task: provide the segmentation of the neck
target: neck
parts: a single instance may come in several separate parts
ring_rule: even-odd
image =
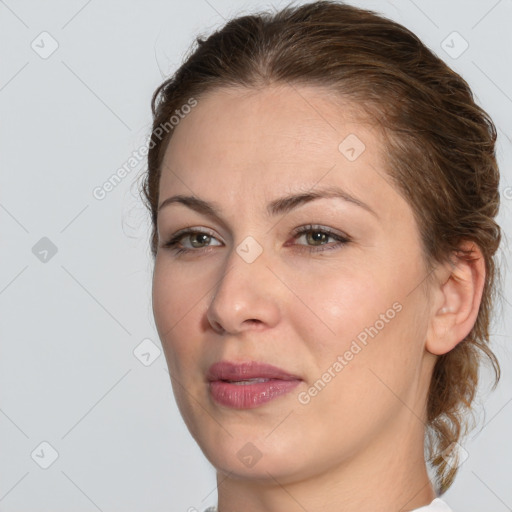
[[[410,414],[406,421],[401,420],[402,428],[398,430],[395,424],[388,430],[389,434],[371,442],[363,451],[338,465],[313,474],[304,472],[292,480],[286,475],[261,475],[258,479],[238,478],[217,472],[219,512],[281,512],[285,510],[289,512],[401,512],[410,511],[430,503],[436,496],[428,476],[423,452],[424,426],[416,416]]]

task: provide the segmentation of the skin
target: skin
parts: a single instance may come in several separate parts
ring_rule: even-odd
[[[177,404],[190,432],[218,473],[219,512],[303,512],[408,511],[430,503],[435,496],[427,475],[423,453],[426,396],[436,357],[451,350],[470,330],[476,318],[483,285],[483,262],[438,265],[429,280],[412,208],[391,184],[385,170],[385,150],[380,133],[360,116],[356,105],[337,99],[314,87],[268,86],[262,89],[221,89],[206,94],[174,130],[164,158],[160,190],[160,202],[175,194],[193,195],[218,206],[220,218],[212,217],[179,203],[168,204],[158,214],[159,247],[154,267],[153,294],[154,316],[170,372]],[[302,382],[290,393],[254,409],[238,410],[219,405],[211,399],[205,374],[212,363],[222,360],[267,362],[301,377]],[[354,338],[398,302],[402,309],[305,405],[298,400],[351,345]],[[267,215],[268,202],[293,193],[321,190],[329,186],[338,186],[369,206],[375,212],[339,198],[318,198],[277,216]],[[294,235],[293,229],[312,223],[349,237],[347,244],[326,235],[319,244],[310,234]],[[179,243],[191,251],[179,254],[163,244],[182,228],[200,228],[212,237],[184,236]],[[355,134],[367,148],[352,162],[337,147],[350,134]],[[263,252],[250,264],[235,251],[248,235],[258,242]],[[262,455],[256,464],[247,468],[236,454],[249,441]]]

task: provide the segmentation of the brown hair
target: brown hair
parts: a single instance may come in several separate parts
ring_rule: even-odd
[[[161,130],[174,113],[193,99],[220,87],[260,88],[273,84],[315,85],[332,91],[362,107],[386,134],[388,173],[412,208],[421,234],[427,266],[431,269],[454,254],[463,258],[472,258],[471,252],[460,252],[460,242],[470,240],[481,249],[485,262],[486,276],[478,317],[469,335],[451,351],[439,357],[435,365],[428,395],[426,447],[429,453],[428,460],[435,470],[437,492],[442,493],[452,484],[458,466],[447,462],[447,452],[468,430],[467,416],[476,393],[481,355],[485,354],[493,366],[496,387],[500,377],[499,363],[488,345],[490,318],[498,274],[494,259],[501,237],[500,228],[494,219],[499,209],[499,173],[495,153],[496,129],[488,114],[478,106],[466,81],[435,55],[408,29],[374,12],[330,1],[319,1],[300,6],[290,6],[275,13],[264,13],[235,18],[206,39],[198,38],[180,68],[156,90],[152,98],[153,126],[149,147],[147,172],[143,177],[143,199],[152,216],[151,252],[156,255],[158,245],[157,216],[161,163],[173,129]]]

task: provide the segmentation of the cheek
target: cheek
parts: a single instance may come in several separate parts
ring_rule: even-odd
[[[157,321],[168,323],[174,323],[184,316],[196,301],[197,302],[205,291],[201,285],[201,280],[194,279],[184,273],[177,265],[173,265],[166,261],[166,257],[164,253],[160,260],[157,255],[154,271],[152,289],[153,303],[156,314],[159,314]]]
[[[421,364],[422,319],[420,301],[397,301],[398,292],[392,286],[396,281],[387,285],[370,280],[366,287],[360,276],[348,281],[332,283],[314,298],[322,323],[311,324],[314,315],[295,312],[296,320],[304,334],[313,363],[308,374],[308,389],[313,391],[319,380],[328,384],[312,400],[315,405],[309,410],[304,408],[303,414],[313,417],[321,410],[329,410],[332,415],[332,424],[345,425],[347,438],[357,439],[360,422],[347,421],[347,411],[359,411],[355,414],[370,421],[372,417],[388,417],[401,408],[401,403],[397,396],[405,398]],[[333,330],[334,334],[325,327],[324,322]]]
[[[174,268],[157,261],[155,267],[152,290],[152,299],[155,322],[160,338],[165,350],[172,350],[180,353],[184,348],[193,346],[189,338],[194,335],[193,325],[199,325],[197,321],[197,315],[200,314],[201,300],[208,289],[197,282],[192,281]]]
[[[358,354],[351,359],[351,366],[367,365],[370,361],[401,359],[411,357],[407,352],[418,348],[413,339],[420,340],[421,336],[419,323],[418,298],[407,297],[413,277],[418,273],[414,265],[401,264],[401,274],[397,273],[395,262],[389,269],[386,265],[366,265],[360,260],[359,265],[340,269],[331,269],[328,276],[315,276],[316,287],[311,287],[311,280],[298,282],[296,290],[301,302],[293,301],[290,311],[301,337],[309,342],[310,348],[316,355],[318,367],[327,367],[335,361],[338,355],[343,355],[348,349]]]
[[[330,273],[328,278],[322,279],[316,278],[317,286],[312,290],[310,285],[297,290],[303,304],[294,309],[296,318],[302,322],[303,326],[312,332],[316,331],[320,340],[324,340],[325,345],[336,343],[342,344],[354,337],[368,325],[378,319],[380,314],[391,306],[384,284],[368,271],[356,272],[352,271],[335,271]]]

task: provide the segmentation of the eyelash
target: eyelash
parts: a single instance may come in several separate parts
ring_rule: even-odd
[[[311,253],[323,252],[323,251],[336,249],[352,241],[350,237],[336,233],[330,229],[322,226],[312,225],[307,225],[295,229],[293,232],[293,238],[295,239],[306,233],[312,232],[326,234],[329,238],[333,238],[338,241],[334,246],[325,244],[317,246],[300,245],[301,249]],[[203,234],[215,239],[213,234],[205,230],[187,228],[179,231],[173,235],[171,239],[160,246],[164,249],[171,249],[176,255],[193,252],[198,252],[209,249],[213,246],[208,246],[192,249],[188,248],[178,247],[179,241],[187,236],[198,234]]]

